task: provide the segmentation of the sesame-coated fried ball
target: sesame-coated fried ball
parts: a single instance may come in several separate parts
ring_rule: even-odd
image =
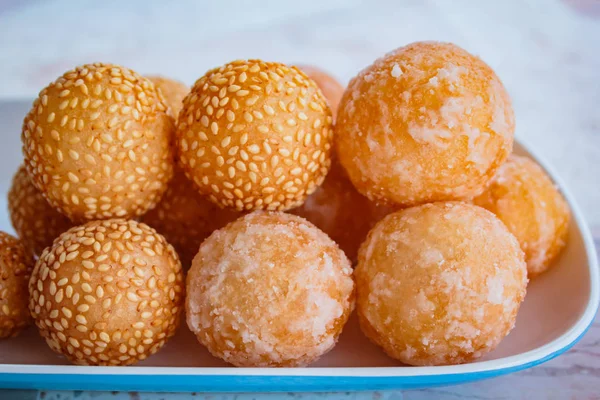
[[[371,199],[408,206],[436,201],[470,198],[481,193],[498,168],[506,159],[512,150],[514,127],[514,115],[508,94],[492,69],[480,59],[452,44],[432,42],[418,42],[398,49],[375,61],[351,81],[341,101],[336,122],[336,139],[337,153],[350,178],[359,191]]]
[[[345,172],[338,162],[334,159],[330,170],[323,184],[311,195],[307,198],[303,205],[290,211],[291,213],[305,218],[329,235],[340,247],[353,263],[356,259],[358,249],[375,223],[394,210],[392,207],[376,204],[359,193],[354,187],[348,178]]]
[[[23,245],[29,254],[39,256],[46,247],[52,244],[53,240],[74,225],[68,218],[53,208],[33,184],[27,174],[25,167],[21,166],[13,177],[12,184],[8,193],[8,205],[11,222]]]
[[[179,113],[183,105],[183,100],[190,90],[188,86],[183,83],[176,80],[160,76],[147,76],[147,77],[163,95],[166,104],[171,111],[174,118],[177,119]]]
[[[527,276],[523,253],[516,239],[498,218],[486,210],[471,204],[456,202],[441,202],[410,208],[388,215],[373,228],[359,252],[359,262],[355,272],[359,322],[364,333],[390,356],[410,365],[441,365],[465,363],[476,359],[495,348],[514,326],[517,312],[526,292]]]
[[[255,212],[239,219],[214,233],[203,242],[188,274],[187,285],[186,313],[188,325],[200,341],[214,355],[236,366],[285,367],[308,365],[334,346],[354,304],[352,268],[345,255],[329,237],[303,218],[279,212]]]
[[[29,285],[30,300],[29,309],[40,333],[53,350],[64,355],[73,363],[83,365],[131,365],[157,352],[176,331],[183,306],[184,291],[183,274],[180,262],[172,246],[159,234],[147,225],[130,220],[111,219],[102,221],[93,221],[70,229],[55,240],[52,246],[45,249],[35,266]]]
[[[174,246],[185,269],[190,266],[193,258],[197,253],[200,245],[211,233],[239,217],[241,213],[228,209],[222,209],[208,200],[196,191],[193,183],[186,178],[182,171],[176,168],[174,176],[161,200],[156,207],[142,217],[142,221],[156,229],[160,234],[164,235],[168,242]]]
[[[246,210],[266,209],[271,210],[286,210],[298,205],[321,184],[329,168],[333,136],[331,112],[324,97],[314,81],[297,68],[278,63],[254,60],[232,62],[208,72],[196,82],[191,92],[184,100],[184,105],[177,122],[178,149],[181,164],[188,178],[195,182],[201,193],[220,206]]]
[[[494,213],[508,228],[517,238],[525,254],[529,278],[533,277],[543,272],[549,268],[551,263],[565,246],[567,242],[570,214],[568,205],[549,177],[538,164],[528,158],[512,155],[506,163],[502,165],[486,191],[474,200],[475,204],[483,207]]]
[[[25,249],[21,242],[13,236],[0,231],[0,339],[16,336],[30,323],[30,318],[28,308],[28,291],[27,287],[33,264],[33,258]]]
[[[44,195],[52,205],[73,220],[101,219],[138,216],[156,204],[171,179],[174,153],[172,146],[174,127],[173,118],[169,117],[161,94],[149,80],[126,68],[108,64],[95,63],[81,66],[67,72],[41,91],[23,123],[22,140],[26,168],[34,184]]]
[[[338,106],[344,92],[344,88],[337,79],[328,73],[316,67],[308,65],[299,65],[298,67],[310,78],[314,80],[323,93],[330,107],[335,120]]]

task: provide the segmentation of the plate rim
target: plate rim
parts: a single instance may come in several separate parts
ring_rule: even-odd
[[[53,375],[128,376],[146,377],[151,376],[174,376],[191,377],[208,376],[212,377],[239,376],[274,378],[279,377],[342,377],[385,378],[446,377],[460,375],[489,375],[493,376],[522,370],[545,362],[567,351],[581,339],[592,325],[600,302],[600,281],[597,255],[591,232],[575,199],[560,177],[544,158],[535,153],[528,144],[520,138],[514,141],[528,156],[536,161],[549,175],[564,196],[570,206],[572,218],[581,234],[588,263],[589,277],[589,299],[584,311],[576,322],[562,335],[550,342],[526,352],[502,358],[457,365],[441,366],[348,367],[261,368],[214,367],[129,366],[124,368],[104,366],[49,365],[33,364],[0,364],[0,379],[4,380],[16,375],[27,376]]]

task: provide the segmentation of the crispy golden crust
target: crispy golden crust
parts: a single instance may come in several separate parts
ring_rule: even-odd
[[[344,86],[341,85],[338,80],[328,73],[316,67],[308,65],[298,65],[299,68],[310,78],[314,80],[323,93],[330,106],[334,120],[337,113],[337,109],[344,92]]]
[[[530,278],[535,276],[545,271],[550,267],[552,262],[565,246],[567,242],[570,213],[568,205],[547,174],[533,161],[527,158],[512,155],[505,164],[501,166],[490,185],[483,194],[475,199],[474,203],[487,209],[495,214],[517,238],[524,252]]]
[[[183,274],[180,261],[172,246],[152,228],[141,223],[119,219],[95,221],[70,229],[54,241],[53,245],[45,250],[35,266],[29,286],[30,299],[29,310],[42,336],[53,350],[64,355],[73,363],[83,365],[131,365],[157,352],[176,331],[183,307],[184,291]]]
[[[337,153],[350,178],[359,191],[373,200],[408,206],[435,201],[467,198],[480,194],[497,169],[506,159],[512,150],[514,126],[514,115],[509,97],[494,71],[481,60],[452,44],[429,42],[418,42],[398,49],[377,60],[351,81],[341,101],[335,128]]]
[[[352,269],[347,257],[327,235],[302,218],[279,212],[255,212],[241,218],[212,234],[201,246],[188,274],[186,312],[188,325],[200,341],[214,355],[237,366],[300,366],[309,364],[334,346],[354,304]]]
[[[81,66],[67,72],[41,91],[23,123],[22,140],[26,168],[34,184],[53,206],[74,220],[105,219],[113,217],[128,217],[140,215],[157,203],[172,175],[173,155],[172,143],[174,128],[173,118],[168,115],[162,96],[149,80],[126,68],[108,64],[97,63]]]
[[[239,210],[267,209],[272,210],[286,210],[298,205],[321,184],[330,166],[330,155],[333,137],[331,111],[316,83],[295,67],[288,67],[279,63],[249,60],[233,62],[208,72],[196,82],[190,94],[186,97],[177,124],[178,148],[181,165],[189,179],[195,182],[201,193],[217,204]]]
[[[330,236],[340,247],[351,261],[355,262],[360,245],[365,240],[370,229],[385,216],[394,210],[393,207],[378,205],[362,195],[357,191],[349,180],[343,169],[334,158],[331,169],[324,182],[314,193],[307,198],[303,205],[290,211],[291,213],[305,218]]]
[[[21,242],[14,237],[3,232],[0,232],[0,339],[17,336],[30,322],[30,318],[28,308],[28,292],[27,287],[33,264],[33,258],[25,249]]]
[[[414,365],[439,365],[463,363],[475,360],[496,347],[514,326],[518,309],[525,296],[527,281],[526,267],[523,254],[516,239],[499,219],[485,209],[467,203],[448,202],[428,204],[407,209],[388,215],[373,228],[359,252],[359,262],[355,272],[357,291],[357,308],[360,324],[365,334],[388,354],[404,363]]]
[[[147,76],[148,79],[153,82],[158,91],[160,90],[164,98],[166,104],[169,108],[174,118],[176,119],[183,105],[183,100],[190,91],[189,87],[183,83],[176,80],[160,76]]]
[[[228,209],[222,209],[199,194],[193,183],[186,178],[182,171],[176,168],[174,176],[161,200],[157,206],[142,217],[142,221],[156,229],[160,234],[164,235],[168,242],[174,246],[185,268],[189,267],[201,244],[212,232],[224,226],[242,215],[242,213]]]
[[[27,174],[25,167],[21,166],[14,176],[8,195],[8,206],[11,222],[24,247],[32,256],[39,256],[46,247],[52,244],[53,240],[74,225],[68,218],[53,208],[33,184]]]

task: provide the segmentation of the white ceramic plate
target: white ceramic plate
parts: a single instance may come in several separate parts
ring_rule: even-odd
[[[526,299],[520,310],[516,327],[497,349],[476,363],[454,366],[428,367],[413,367],[401,366],[368,341],[361,333],[354,318],[349,323],[335,349],[309,368],[254,369],[230,367],[209,355],[197,342],[184,323],[177,336],[156,355],[134,367],[85,367],[68,365],[65,359],[53,353],[39,337],[35,329],[30,329],[20,337],[0,342],[0,388],[19,388],[114,390],[191,391],[306,391],[365,390],[424,387],[471,381],[495,376],[530,367],[552,358],[567,350],[580,339],[590,325],[597,309],[599,298],[599,280],[595,250],[589,231],[574,200],[564,185],[538,157],[534,157],[522,146],[516,145],[517,154],[528,155],[540,162],[553,177],[569,202],[573,215],[567,247],[551,270],[530,283]],[[6,192],[12,172],[16,169],[20,155],[18,141],[13,138],[0,149],[0,158],[10,159],[12,171],[0,173],[0,229],[12,232],[6,213]],[[5,138],[10,133],[3,132]]]

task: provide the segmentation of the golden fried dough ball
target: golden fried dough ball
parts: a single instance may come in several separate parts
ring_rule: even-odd
[[[323,93],[330,106],[334,119],[337,112],[338,106],[344,91],[344,86],[341,85],[338,80],[328,73],[316,67],[308,65],[299,65],[298,68],[300,68],[307,76],[315,81]]]
[[[508,228],[517,238],[524,252],[530,278],[543,272],[549,268],[551,263],[565,246],[567,241],[570,214],[568,204],[545,172],[533,161],[527,158],[512,155],[506,163],[502,165],[486,191],[474,200],[475,204],[483,207],[494,213]]]
[[[162,96],[150,81],[129,69],[109,64],[96,63],[81,66],[67,72],[41,91],[23,123],[22,140],[26,168],[34,184],[44,195],[52,205],[73,220],[84,220],[139,216],[157,203],[172,175],[174,122],[168,114]]]
[[[392,207],[375,204],[356,190],[348,178],[345,172],[334,158],[330,171],[323,184],[311,195],[307,198],[303,205],[290,211],[291,213],[305,218],[329,235],[340,247],[346,254],[351,261],[355,261],[359,247],[375,223],[394,210]]]
[[[435,201],[469,198],[481,193],[498,168],[506,159],[512,150],[514,127],[514,115],[508,94],[492,69],[478,58],[452,44],[432,42],[418,42],[398,49],[375,61],[351,81],[341,101],[336,122],[336,145],[339,158],[357,189],[372,200],[410,206]]]
[[[68,218],[53,208],[33,184],[27,174],[25,167],[21,166],[14,176],[8,195],[8,205],[11,222],[23,245],[29,254],[39,256],[46,247],[52,244],[53,240],[74,225]]]
[[[183,83],[176,80],[160,76],[146,76],[150,81],[154,83],[155,87],[160,90],[165,100],[166,105],[171,109],[173,116],[176,120],[183,105],[183,100],[190,91],[189,87]]]
[[[514,326],[517,312],[526,292],[527,276],[523,253],[516,239],[499,219],[483,208],[460,202],[440,202],[410,208],[388,215],[373,228],[359,252],[359,261],[355,273],[357,289],[357,309],[362,331],[390,356],[410,365],[442,365],[463,363],[475,360],[496,347]]]
[[[35,266],[29,286],[30,299],[29,309],[42,336],[53,350],[64,355],[73,363],[83,365],[131,365],[157,352],[176,331],[183,307],[184,291],[183,273],[179,259],[172,246],[153,229],[144,224],[129,220],[113,219],[101,221],[94,221],[72,228],[56,239],[51,247],[46,248]]]
[[[28,303],[29,299],[27,286],[33,265],[33,258],[25,249],[22,243],[14,237],[6,233],[0,231],[0,339],[13,337],[19,334],[30,322],[30,317],[28,309]]]
[[[303,218],[279,212],[255,212],[239,219],[214,233],[203,242],[188,274],[187,285],[186,313],[188,325],[200,341],[214,355],[236,366],[299,366],[309,364],[333,347],[353,307],[353,291],[352,268],[346,256],[329,237]]]
[[[176,168],[174,176],[161,200],[156,207],[142,217],[142,221],[156,229],[160,234],[164,235],[168,242],[174,246],[185,268],[189,267],[193,258],[197,253],[200,245],[211,233],[242,215],[241,213],[228,209],[221,209],[198,193],[193,183],[186,178],[182,171]]]
[[[298,205],[321,184],[330,167],[330,154],[333,140],[331,112],[324,97],[314,81],[297,68],[278,63],[255,60],[242,60],[232,62],[208,72],[196,82],[190,94],[186,97],[177,124],[178,147],[181,164],[188,178],[195,182],[201,193],[220,206],[234,208],[239,211],[260,209],[287,210]]]

